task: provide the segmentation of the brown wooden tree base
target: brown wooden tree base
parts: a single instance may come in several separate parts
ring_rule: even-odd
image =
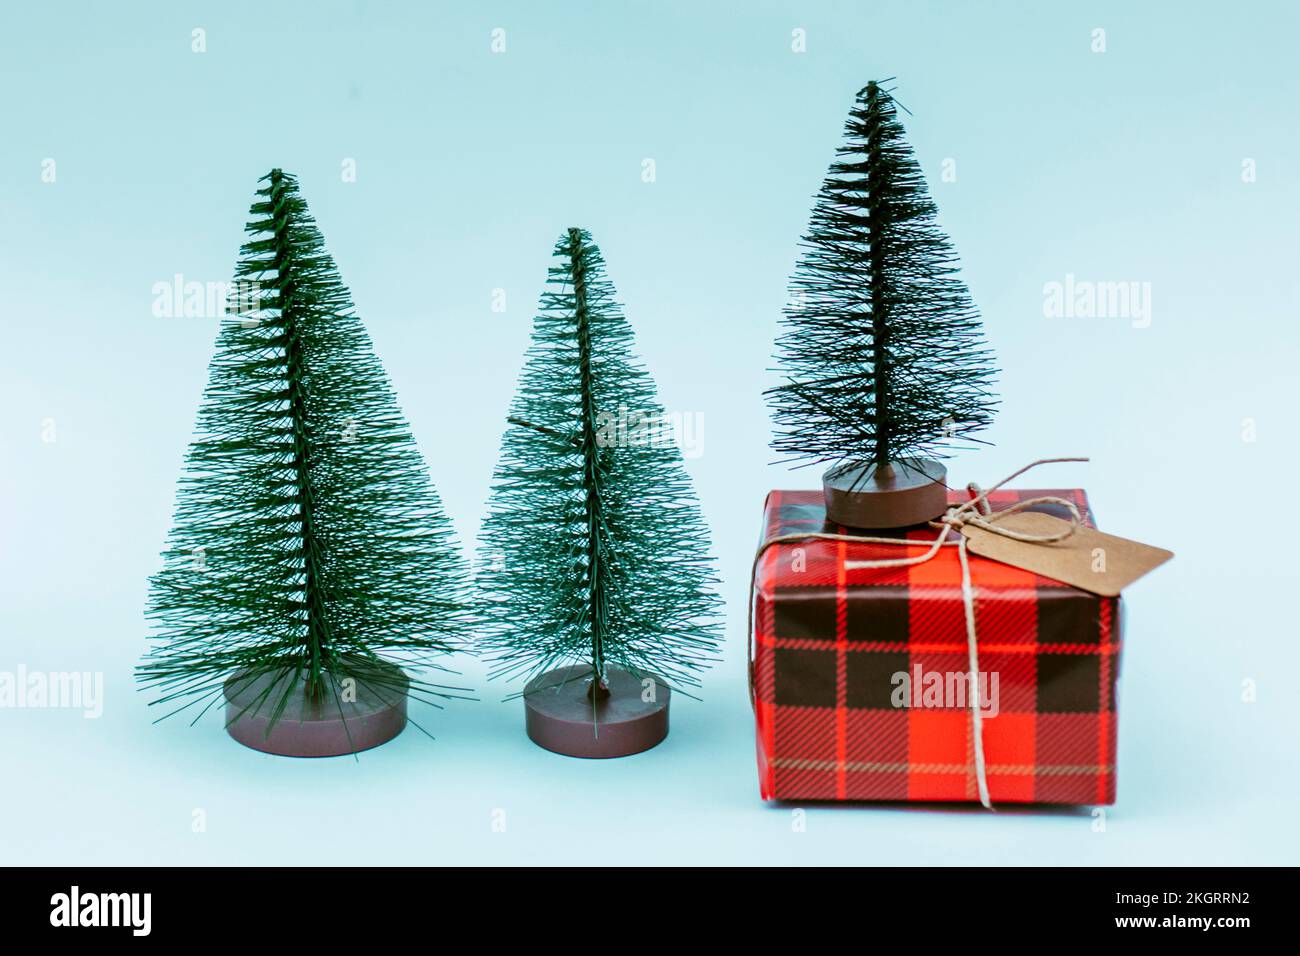
[[[650,693],[640,677],[621,669],[609,668],[607,676],[609,696],[594,700],[589,696],[592,668],[586,664],[555,668],[538,676],[526,685],[524,695],[527,735],[542,748],[565,755],[588,758],[613,758],[642,752],[657,745],[668,735],[670,688],[654,678],[651,701],[643,698]]]
[[[832,467],[822,476],[828,521],[844,526],[867,529],[885,529],[912,526],[933,520],[943,514],[947,506],[946,469],[941,463],[926,459],[906,458],[892,462],[890,466],[878,468],[873,464]]]
[[[349,680],[348,675],[328,675],[325,693],[315,700],[307,698],[305,680],[291,671],[253,673],[240,672],[227,679],[224,686],[228,732],[236,741],[258,751],[284,756],[319,757],[351,754],[381,745],[399,735],[406,726],[408,677],[397,666],[366,664],[363,672]],[[272,725],[272,718],[287,688],[291,688],[285,707]]]

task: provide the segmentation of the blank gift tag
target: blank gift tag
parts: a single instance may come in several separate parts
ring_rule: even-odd
[[[967,539],[969,550],[975,554],[1049,577],[1102,596],[1117,596],[1127,586],[1171,558],[1172,552],[1080,526],[1068,538],[1052,543],[1023,542],[971,525],[964,525],[961,530]],[[1069,528],[1069,522],[1044,513],[1024,511],[1012,514],[993,522],[999,527],[1034,536],[1057,534]]]

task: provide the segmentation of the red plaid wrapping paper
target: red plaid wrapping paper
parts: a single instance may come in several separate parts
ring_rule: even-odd
[[[898,707],[893,699],[898,674],[966,672],[968,653],[957,548],[945,547],[929,562],[903,568],[846,570],[845,563],[918,555],[938,531],[923,527],[896,533],[919,544],[916,548],[813,540],[771,545],[755,569],[753,661],[760,794],[763,799],[865,801],[977,801],[971,710],[967,707]],[[1042,576],[970,554],[980,672],[999,675],[998,713],[982,718],[988,787],[992,803],[1109,804],[1115,800],[1116,717],[1115,694],[1121,647],[1120,599],[1101,597]],[[826,522],[821,491],[773,491],[766,502],[763,540],[803,532],[856,533]],[[1000,490],[988,496],[994,511],[1028,498],[1051,495],[1074,502],[1087,526],[1094,526],[1083,490]],[[967,496],[950,490],[950,502],[959,503]]]

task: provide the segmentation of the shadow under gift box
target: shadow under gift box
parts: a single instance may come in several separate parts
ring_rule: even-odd
[[[917,547],[816,540],[775,543],[764,552],[755,571],[752,677],[754,686],[760,795],[766,800],[978,802],[968,675],[968,649],[957,547],[944,547],[926,563],[900,568],[846,568],[846,563],[921,555],[939,532],[927,526],[878,533],[826,523],[822,491],[772,491],[765,504],[763,542],[782,535],[823,532],[906,538]],[[971,553],[969,559],[975,609],[985,761],[991,803],[1112,804],[1115,798],[1116,724],[1115,693],[1121,646],[1120,597],[1104,597]],[[988,496],[994,511],[1029,498],[1052,495],[1074,502],[1086,526],[1095,527],[1083,490],[1000,490]],[[1033,508],[1067,518],[1058,505]],[[969,500],[962,492],[949,491],[951,504]]]

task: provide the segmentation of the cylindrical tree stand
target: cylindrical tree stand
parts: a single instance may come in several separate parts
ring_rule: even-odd
[[[921,524],[935,519],[943,514],[947,506],[946,468],[937,461],[915,458],[903,458],[883,466],[870,463],[849,466],[837,465],[828,470],[822,478],[828,520],[843,526],[868,529],[891,529]]]
[[[554,669],[537,676],[527,684],[524,693],[527,733],[534,742],[545,749],[565,755],[588,758],[607,758],[625,756],[645,751],[659,744],[667,735],[669,727],[670,688],[657,678],[637,676],[627,671],[612,667],[607,669],[605,690],[592,691],[593,671],[591,665],[574,665]]]
[[[325,683],[320,693],[309,697],[305,678],[292,670],[240,672],[224,681],[227,729],[232,738],[252,749],[281,756],[318,757],[350,754],[376,747],[396,737],[406,726],[409,679],[396,665],[367,663],[362,672],[355,675],[325,673]],[[283,711],[275,715],[286,688],[290,691]]]

